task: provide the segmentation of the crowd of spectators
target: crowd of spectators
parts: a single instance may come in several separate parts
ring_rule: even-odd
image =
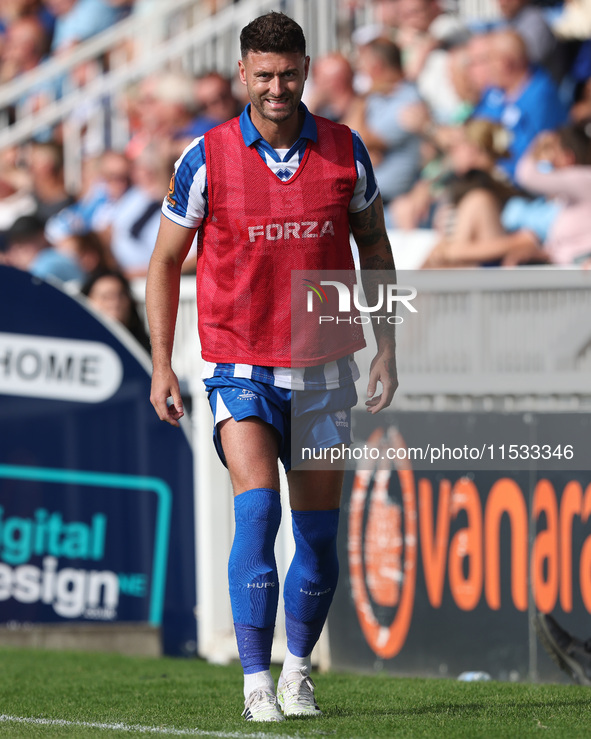
[[[357,6],[372,5],[373,25],[356,27],[344,49],[313,60],[304,100],[312,112],[349,125],[360,133],[367,146],[383,198],[388,226],[397,229],[435,229],[439,242],[425,262],[424,267],[537,264],[585,265],[591,258],[591,190],[585,186],[591,177],[591,14],[583,0],[574,0],[551,11],[524,0],[498,0],[498,21],[466,21],[437,0],[339,0],[353,13]],[[127,90],[126,109],[130,134],[124,150],[103,150],[86,155],[80,189],[71,193],[65,185],[62,130],[46,131],[25,145],[0,151],[0,262],[29,270],[38,276],[108,287],[126,304],[126,281],[145,274],[158,227],[161,204],[175,161],[196,136],[240,113],[245,104],[242,86],[211,68],[195,78],[171,69],[151,74]],[[160,0],[4,0],[0,5],[0,81],[9,82],[39,67],[48,58],[63,54],[132,13],[149,13]],[[232,0],[202,0],[211,12]],[[29,104],[41,107],[44,90],[40,84]],[[186,271],[194,270],[194,252],[186,261]]]
[[[436,0],[373,0],[376,24],[353,31],[353,54],[347,59],[331,57],[317,61],[312,70],[312,82],[318,82],[309,98],[310,106],[358,129],[366,141],[386,208],[386,224],[397,229],[430,228],[437,232],[437,244],[422,266],[429,268],[542,263],[565,265],[591,265],[591,211],[586,183],[591,161],[591,10],[582,0],[549,9],[525,0],[497,0],[498,20],[466,22]]]

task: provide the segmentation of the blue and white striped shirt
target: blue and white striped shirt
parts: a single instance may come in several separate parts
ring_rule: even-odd
[[[352,356],[346,356],[338,360],[317,367],[295,368],[264,367],[238,364],[205,363],[202,378],[217,376],[231,376],[251,379],[294,390],[334,389],[354,382],[360,375]],[[174,190],[163,202],[162,211],[165,216],[179,225],[191,229],[199,227],[207,214],[207,177],[205,151],[203,137],[198,137],[185,150],[175,165]],[[282,180],[287,180],[296,172],[303,157],[309,141],[317,141],[317,128],[315,120],[304,105],[300,104],[306,115],[300,137],[289,150],[274,149],[262,137],[250,119],[250,104],[241,115],[239,121],[245,145],[254,147],[268,167]],[[357,180],[349,207],[351,213],[361,212],[371,205],[379,193],[368,152],[359,135],[352,130],[353,150],[357,174]]]

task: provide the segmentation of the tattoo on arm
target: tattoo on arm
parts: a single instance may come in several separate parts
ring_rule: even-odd
[[[391,248],[385,228],[381,197],[378,196],[370,206],[360,213],[350,214],[350,221],[351,229],[359,250],[361,270],[394,270],[394,263]]]
[[[371,205],[362,212],[350,215],[350,225],[359,250],[360,267],[364,291],[369,305],[373,305],[377,303],[380,286],[384,286],[384,281],[392,282],[396,280],[395,267],[391,248],[384,223],[382,198],[378,196]],[[378,345],[388,345],[393,348],[395,343],[394,336],[394,328],[392,324],[375,322],[373,326]]]

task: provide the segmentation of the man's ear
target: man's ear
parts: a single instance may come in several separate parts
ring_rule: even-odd
[[[242,84],[246,85],[246,73],[245,66],[242,60],[238,60],[239,74],[240,80]]]

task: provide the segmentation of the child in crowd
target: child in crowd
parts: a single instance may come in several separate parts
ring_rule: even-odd
[[[472,189],[460,203],[458,209],[458,228],[451,237],[443,238],[425,262],[424,267],[475,266],[492,263],[510,266],[523,263],[546,262],[563,265],[578,264],[588,260],[591,255],[591,144],[588,124],[566,126],[551,132],[542,132],[519,162],[516,171],[517,182],[534,196],[520,195],[509,198],[503,207],[482,188]]]

